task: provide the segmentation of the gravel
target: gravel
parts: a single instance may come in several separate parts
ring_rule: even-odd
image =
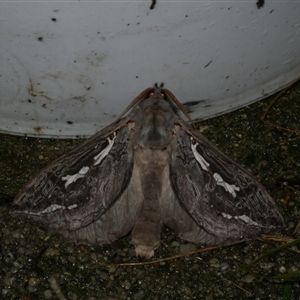
[[[163,299],[282,299],[285,292],[289,294],[287,299],[299,299],[300,292],[299,277],[290,281],[273,278],[279,275],[296,274],[300,272],[299,245],[293,246],[293,251],[282,250],[261,260],[250,268],[248,264],[261,255],[283,243],[253,241],[157,263],[144,265],[117,265],[126,262],[142,262],[134,256],[134,251],[128,236],[112,244],[93,247],[70,244],[48,234],[40,227],[11,218],[8,214],[8,208],[17,192],[33,173],[76,145],[79,141],[60,141],[33,139],[1,135],[0,140],[0,167],[2,171],[0,177],[0,299],[6,300],[23,299],[68,299],[72,300]],[[293,232],[300,218],[300,194],[299,190],[300,144],[299,135],[284,132],[263,123],[259,120],[271,100],[267,99],[233,113],[201,123],[204,134],[231,156],[254,174],[267,187],[283,213],[287,227],[282,233],[295,238],[299,238],[300,231]],[[299,130],[300,119],[300,89],[299,84],[278,101],[269,118],[285,126]],[[200,248],[181,240],[169,230],[164,228],[162,234],[162,246],[157,250],[154,260],[192,251]]]

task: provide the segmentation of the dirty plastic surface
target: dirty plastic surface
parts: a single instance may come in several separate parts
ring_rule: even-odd
[[[156,82],[163,82],[188,109],[192,117],[205,119],[225,113],[261,99],[284,87],[300,75],[300,36],[299,2],[266,2],[262,8],[258,9],[255,1],[241,2],[173,2],[157,1],[153,11],[149,9],[151,1],[86,2],[73,0],[66,2],[54,2],[26,1],[0,3],[0,132],[4,133],[42,137],[74,138],[91,135],[113,121],[118,114],[142,91]]]

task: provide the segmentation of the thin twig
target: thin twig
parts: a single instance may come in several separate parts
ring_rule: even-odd
[[[300,134],[300,131],[296,130],[289,129],[273,123],[269,121],[266,120],[266,118],[269,113],[271,109],[278,100],[284,94],[297,83],[300,81],[300,77],[299,77],[284,89],[272,100],[270,104],[267,108],[264,114],[261,119],[265,124],[275,127],[278,129],[286,131],[292,133],[296,134]]]
[[[163,262],[172,260],[188,256],[194,254],[201,253],[217,249],[221,248],[221,246],[212,246],[214,247],[209,247],[195,250],[190,252],[179,254],[169,257],[158,259],[150,261],[137,262],[119,263],[111,263],[105,264],[107,263],[101,263],[97,265],[101,267],[103,266],[107,267],[108,266],[140,266],[154,264],[162,263]]]
[[[248,295],[253,296],[253,294],[247,290],[243,288],[237,284],[232,281],[225,278],[221,276],[219,276],[222,280],[226,281],[231,284],[234,285],[234,286],[248,294]]]
[[[297,234],[296,233],[300,228],[300,219],[298,223],[296,226],[294,232],[293,230],[293,234]]]
[[[239,244],[243,242],[247,242],[251,241],[258,240],[266,242],[266,241],[285,242],[285,243],[289,242],[294,241],[294,239],[290,237],[285,236],[269,235],[262,235],[262,237],[258,238],[249,239],[239,242],[237,242],[233,244],[222,246],[215,246],[203,248],[188,252],[179,254],[164,258],[154,260],[150,261],[135,262],[119,263],[100,263],[96,266],[100,267],[119,266],[140,266],[156,264],[168,261],[185,257],[192,255],[210,251],[212,250],[219,249],[226,247],[232,246],[236,244]]]

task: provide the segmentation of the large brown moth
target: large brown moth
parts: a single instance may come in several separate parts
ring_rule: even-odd
[[[97,133],[82,144],[49,165],[32,178],[16,197],[10,211],[11,216],[41,224],[52,234],[58,234],[67,241],[91,245],[111,242],[126,235],[132,231],[132,241],[137,255],[147,259],[151,258],[160,243],[160,233],[163,223],[185,240],[200,245],[228,245],[267,233],[273,233],[283,228],[284,221],[277,207],[263,186],[254,179],[249,173],[216,147],[200,133],[178,116],[175,112],[175,103],[181,107],[180,103],[170,91],[156,86],[146,89],[132,102],[129,108],[133,107],[128,115],[118,119],[113,123]]]

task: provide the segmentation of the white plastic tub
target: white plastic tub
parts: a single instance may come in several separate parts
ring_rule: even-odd
[[[45,137],[74,137],[91,135],[112,121],[141,91],[157,82],[164,82],[166,87],[172,91],[182,103],[190,102],[189,109],[193,118],[207,118],[228,112],[258,100],[282,88],[300,75],[300,2],[278,2],[266,1],[264,7],[258,9],[254,1],[190,1],[158,1],[153,10],[149,9],[151,1],[72,1],[64,2],[57,1],[38,1],[0,2],[0,131],[5,133]]]

